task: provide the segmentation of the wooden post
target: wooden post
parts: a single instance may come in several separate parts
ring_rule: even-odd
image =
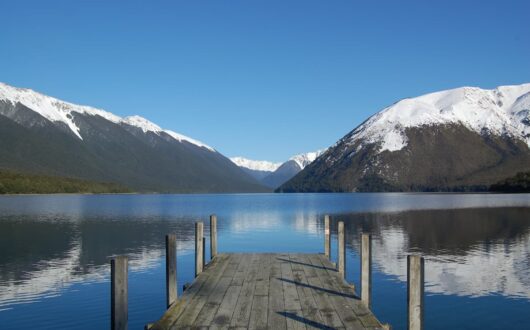
[[[210,241],[211,259],[213,259],[217,254],[217,216],[215,215],[211,215],[210,218]]]
[[[344,222],[340,221],[338,224],[338,271],[340,275],[344,278],[345,276],[345,239],[344,226]]]
[[[111,260],[111,330],[126,330],[128,327],[128,258],[125,256],[117,256]]]
[[[371,268],[372,264],[371,247],[371,235],[363,233],[361,236],[361,301],[364,303],[366,307],[371,308],[371,295],[372,279]]]
[[[204,267],[203,260],[203,223],[201,222],[196,222],[195,227],[195,276],[198,276],[203,270],[203,265]]]
[[[202,239],[202,259],[203,267],[207,264],[206,261],[206,239],[204,236]]]
[[[409,255],[407,258],[407,277],[408,285],[407,289],[408,297],[408,330],[423,330],[424,326],[423,327],[424,291],[424,258],[418,255]]]
[[[177,299],[177,280],[176,257],[176,234],[170,234],[166,236],[166,305],[168,309]]]
[[[324,220],[324,230],[325,234],[324,245],[324,253],[325,255],[329,260],[330,256],[330,247],[331,242],[330,235],[330,217],[329,215],[325,215]]]

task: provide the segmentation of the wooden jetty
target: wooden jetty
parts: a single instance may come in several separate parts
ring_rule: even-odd
[[[166,293],[168,309],[157,322],[146,325],[146,329],[299,329],[390,329],[389,325],[381,323],[371,311],[371,235],[361,234],[361,297],[357,295],[353,286],[344,280],[346,265],[344,223],[338,222],[338,266],[330,261],[330,217],[325,217],[324,254],[284,253],[217,253],[217,216],[210,217],[211,262],[205,263],[203,226],[200,222],[196,224],[195,251],[195,281],[186,287],[181,297],[177,297],[175,235],[167,235],[166,240]],[[416,256],[408,256],[408,310],[409,330],[423,330],[423,258]],[[116,267],[128,267],[122,256],[111,262],[113,272],[118,278],[112,278],[112,312],[111,329],[127,329],[127,279],[127,271]]]

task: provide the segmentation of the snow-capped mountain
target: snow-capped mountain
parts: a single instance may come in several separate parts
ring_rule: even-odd
[[[152,132],[156,134],[165,133],[169,135],[179,142],[185,141],[210,150],[214,152],[214,149],[201,142],[178,133],[168,130],[164,130],[155,124],[139,116],[131,116],[122,118],[111,113],[103,110],[87,106],[83,106],[74,104],[41,94],[30,89],[13,87],[0,82],[0,100],[10,102],[13,106],[18,103],[34,111],[50,121],[64,123],[78,138],[83,139],[79,128],[74,121],[73,112],[93,116],[99,116],[107,120],[117,124],[124,124],[140,128],[144,133],[148,132]]]
[[[516,86],[502,86],[492,90],[488,90],[472,87],[464,87],[401,100],[374,115],[340,140],[307,168],[279,189],[285,191],[362,191],[385,190],[397,191],[424,190],[482,190],[494,183],[521,171],[528,170],[530,162],[530,83]]]
[[[225,157],[206,144],[178,133],[164,129],[142,117],[134,116],[122,118],[104,110],[69,103],[28,89],[18,88],[0,83],[0,167],[13,170],[79,178],[98,181],[115,182],[140,191],[179,192],[230,192],[265,191],[264,187]]]
[[[319,151],[295,155],[285,162],[281,163],[275,163],[267,161],[259,161],[251,160],[241,157],[235,157],[229,158],[238,166],[258,180],[267,187],[276,188],[297,174],[324,152],[326,150],[317,150]]]
[[[273,172],[283,163],[277,163],[266,161],[252,160],[242,157],[231,157],[230,160],[240,167],[243,167],[252,170],[256,171]]]
[[[380,143],[380,151],[395,151],[403,149],[407,144],[408,139],[405,132],[407,128],[425,126],[434,126],[454,124],[461,125],[478,134],[486,133],[500,136],[505,135],[524,141],[530,146],[530,83],[516,86],[502,86],[492,90],[486,90],[474,87],[465,87],[427,94],[419,97],[404,99],[382,110],[356,129],[347,138],[348,143],[353,144],[357,141],[362,141],[362,144]]]
[[[290,160],[294,161],[300,168],[302,170],[308,165],[314,161],[315,159],[326,151],[326,149],[321,149],[323,150],[318,150],[314,152],[312,152],[296,155],[290,158]]]

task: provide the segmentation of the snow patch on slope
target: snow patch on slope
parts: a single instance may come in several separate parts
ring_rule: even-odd
[[[273,172],[277,170],[282,164],[283,163],[275,163],[267,161],[260,161],[252,160],[241,157],[231,157],[230,160],[235,164],[240,167],[244,167],[248,169],[260,171]]]
[[[290,160],[294,161],[298,164],[301,169],[303,169],[317,158],[327,150],[328,149],[324,149],[313,152],[312,152],[296,155],[290,158]]]
[[[125,124],[139,128],[145,133],[150,132],[160,135],[160,133],[166,133],[174,139],[180,142],[186,141],[197,146],[205,148],[211,151],[215,151],[213,148],[199,141],[178,133],[174,132],[170,130],[165,130],[160,127],[152,122],[140,116],[133,116],[125,117],[121,122]]]
[[[384,109],[370,118],[364,123],[354,130],[351,136],[346,137],[348,145],[359,141],[363,144],[380,143],[380,152],[385,150],[392,151],[400,150],[406,146],[408,142],[405,132],[406,128],[450,124],[460,124],[480,134],[486,132],[497,135],[506,135],[523,140],[530,146],[530,83],[516,86],[501,86],[492,90],[486,90],[474,87],[465,87],[427,94],[419,97],[404,99]]]
[[[104,110],[94,108],[87,106],[83,106],[70,103],[51,97],[42,94],[29,89],[13,87],[0,82],[0,100],[4,100],[10,102],[14,105],[19,103],[36,112],[45,118],[53,122],[60,122],[65,123],[78,138],[83,139],[79,129],[73,120],[72,112],[89,115],[98,116],[117,124],[125,124],[140,128],[144,133],[149,132],[153,132],[159,134],[163,132],[180,142],[185,141],[212,151],[216,150],[201,142],[178,133],[169,130],[165,130],[144,118],[139,116],[133,116],[122,118]]]

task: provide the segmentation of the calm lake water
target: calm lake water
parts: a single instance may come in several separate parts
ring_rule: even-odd
[[[164,235],[174,231],[178,238],[178,285],[193,281],[194,263],[194,222],[203,219],[208,236],[208,214],[218,214],[219,252],[323,252],[323,215],[332,214],[332,233],[336,233],[338,219],[345,222],[347,247],[347,280],[359,286],[359,236],[362,231],[373,233],[373,310],[381,321],[390,323],[394,329],[406,329],[406,255],[420,252],[425,258],[425,329],[528,329],[530,319],[530,195],[446,194],[246,194],[242,195],[77,195],[0,196],[0,329],[104,329],[109,327],[110,309],[109,257],[124,253],[130,257],[129,280],[129,329],[142,329],[145,324],[158,319],[165,309]],[[332,254],[336,259],[336,237],[333,235]]]

